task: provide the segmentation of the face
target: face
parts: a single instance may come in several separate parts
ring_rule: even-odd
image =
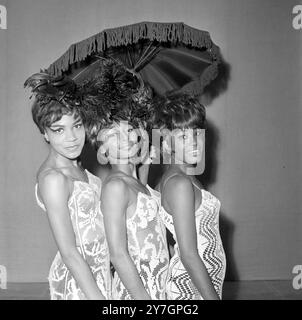
[[[107,155],[110,163],[115,164],[113,162],[126,164],[127,163],[137,163],[138,153],[140,149],[140,145],[138,141],[139,134],[138,129],[134,129],[127,121],[121,121],[114,124],[108,128],[100,131],[98,135],[98,139],[101,143],[100,152]]]
[[[204,146],[205,142],[204,137],[204,129],[175,129],[171,134],[171,148],[175,158],[175,163],[180,164],[189,164],[191,165],[199,163],[202,160],[204,152]]]
[[[68,159],[75,159],[81,154],[85,141],[85,130],[81,118],[76,116],[73,114],[62,115],[62,117],[60,120],[53,123],[50,127],[45,129],[45,139],[49,142],[52,149],[60,155]]]

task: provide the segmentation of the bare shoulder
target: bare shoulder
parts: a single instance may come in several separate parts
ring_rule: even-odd
[[[166,182],[162,191],[162,203],[164,208],[169,212],[174,212],[175,208],[178,208],[192,202],[194,203],[194,191],[192,183],[189,177],[184,174],[176,174],[166,177]]]
[[[39,185],[39,189],[42,195],[45,194],[61,193],[65,194],[69,194],[70,185],[67,176],[65,175],[60,171],[56,169],[50,168],[45,169],[39,172],[37,177]]]
[[[129,188],[125,181],[120,177],[114,175],[110,176],[106,180],[103,185],[101,193],[101,208],[103,213],[105,217],[111,217],[112,220],[115,217],[119,217],[124,214],[129,206],[129,199],[130,201],[129,192]]]
[[[164,191],[167,192],[177,193],[180,192],[184,191],[188,189],[191,190],[192,188],[192,182],[190,178],[184,174],[174,174],[176,175],[169,176],[166,178],[166,182],[164,187]]]
[[[115,197],[120,197],[124,198],[128,193],[128,186],[127,184],[122,177],[119,176],[114,174],[109,174],[103,184],[102,189],[102,194],[106,196]]]

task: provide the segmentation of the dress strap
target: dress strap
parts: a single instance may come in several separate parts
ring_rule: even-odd
[[[202,189],[192,181],[192,183],[196,188],[202,192],[203,189]]]

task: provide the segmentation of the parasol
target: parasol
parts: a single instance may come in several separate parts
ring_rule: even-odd
[[[208,32],[193,28],[183,23],[143,22],[105,30],[84,40],[74,44],[59,58],[49,66],[47,71],[54,76],[66,74],[79,83],[93,76],[99,69],[99,60],[103,58],[111,58],[122,62],[125,67],[145,83],[149,84],[157,95],[162,95],[171,91],[181,91],[197,95],[202,94],[204,88],[217,76],[219,63],[221,59],[218,47],[213,43]]]

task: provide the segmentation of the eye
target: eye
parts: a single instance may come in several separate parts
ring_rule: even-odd
[[[84,125],[81,123],[79,123],[75,125],[75,128],[78,129],[82,127]]]
[[[189,137],[185,134],[183,134],[182,137],[183,140],[185,140]]]
[[[112,132],[108,134],[107,133],[106,138],[107,140],[112,137],[114,137],[118,135],[118,132]]]
[[[133,128],[129,128],[128,131],[129,133],[133,131]]]
[[[59,134],[63,133],[64,129],[63,131],[63,128],[59,128],[57,129],[51,129],[51,131],[57,134]]]

